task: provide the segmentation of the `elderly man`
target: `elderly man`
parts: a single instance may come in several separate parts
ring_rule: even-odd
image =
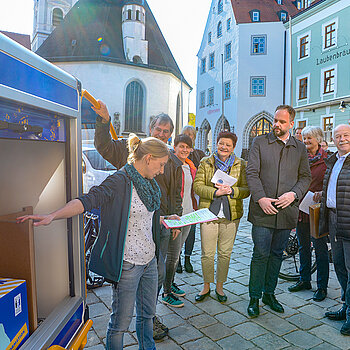
[[[98,115],[96,120],[95,139],[95,146],[101,156],[119,169],[125,165],[129,154],[126,142],[126,140],[112,140],[110,133],[110,118],[107,107],[103,102],[99,100],[101,106],[99,110],[92,108]],[[174,214],[182,215],[182,200],[181,195],[182,173],[182,164],[172,152],[164,169],[164,174],[157,175],[155,178],[161,190],[161,206],[160,211],[163,216]],[[162,113],[152,119],[150,126],[150,135],[166,143],[171,136],[174,128],[171,118],[166,114]],[[162,225],[160,236],[160,255],[158,258],[158,295],[165,278],[165,261],[168,250],[168,245],[170,238],[170,231]],[[168,329],[165,325],[161,324],[156,316],[154,326],[154,340],[160,340],[166,336]],[[173,282],[171,297],[174,303],[178,305],[183,305],[183,302],[179,300],[177,296],[185,295],[185,292],[179,288]],[[175,235],[180,230],[173,230]]]
[[[253,224],[252,231],[252,237],[254,245],[250,271],[249,289],[250,301],[247,312],[250,317],[257,317],[259,313],[259,300],[262,296],[263,303],[268,304],[273,311],[284,313],[283,307],[277,300],[274,294],[282,261],[283,252],[287,246],[290,230],[296,227],[298,216],[298,201],[304,196],[311,182],[311,176],[307,152],[304,144],[289,134],[294,124],[295,111],[291,106],[281,105],[276,108],[273,126],[273,132],[255,138],[250,150],[247,168],[247,180],[251,195],[248,219]]]
[[[346,320],[340,331],[342,335],[350,335],[350,215],[349,215],[350,201],[350,125],[341,124],[337,126],[333,132],[333,139],[338,151],[325,161],[327,168],[324,179],[322,196],[320,214],[320,234],[329,232],[334,265],[337,277],[341,286],[343,306],[340,310],[333,312],[326,312],[325,316],[332,320]]]

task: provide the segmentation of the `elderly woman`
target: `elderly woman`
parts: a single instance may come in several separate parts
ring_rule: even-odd
[[[311,289],[311,241],[315,249],[317,272],[317,289],[313,296],[314,301],[320,301],[324,300],[327,294],[327,288],[329,276],[329,265],[327,241],[327,237],[324,237],[316,239],[310,236],[309,215],[300,211],[299,214],[299,221],[297,225],[297,234],[299,245],[300,267],[300,280],[295,284],[287,289],[291,292],[295,292],[303,290]],[[307,149],[312,178],[309,191],[314,192],[314,201],[320,202],[324,175],[326,170],[326,165],[324,161],[327,157],[327,154],[320,145],[323,140],[324,135],[320,127],[310,126],[302,129],[302,135],[303,141]]]
[[[237,140],[237,135],[228,131],[223,131],[219,133],[217,140],[217,151],[209,157],[203,158],[198,169],[194,182],[194,190],[200,198],[199,208],[209,208],[213,213],[217,215],[218,220],[201,224],[201,241],[202,255],[201,259],[204,284],[202,291],[195,298],[196,301],[203,301],[210,293],[210,283],[214,283],[214,259],[216,251],[218,256],[217,262],[216,285],[216,293],[217,299],[221,302],[225,302],[228,297],[224,294],[223,285],[227,278],[230,258],[240,219],[243,214],[243,199],[249,196],[249,192],[246,180],[245,161],[235,156],[234,151]],[[221,170],[237,180],[235,184],[231,187],[227,185],[218,183],[213,184],[211,180],[217,170]]]

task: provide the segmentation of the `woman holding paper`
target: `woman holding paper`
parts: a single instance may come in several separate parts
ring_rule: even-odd
[[[128,163],[123,168],[107,178],[101,185],[93,187],[88,194],[71,201],[62,208],[48,215],[38,215],[26,216],[17,218],[18,222],[23,222],[29,219],[34,220],[34,226],[47,225],[54,220],[70,218],[92,209],[101,207],[101,226],[99,235],[92,250],[90,262],[90,270],[104,277],[112,283],[112,312],[107,330],[106,349],[114,350],[123,348],[123,335],[127,331],[133,316],[134,308],[136,302],[136,331],[140,349],[155,349],[155,343],[153,339],[153,319],[155,315],[158,284],[158,278],[156,252],[159,246],[159,239],[160,224],[163,219],[159,214],[161,191],[154,177],[164,172],[164,167],[169,157],[169,150],[165,143],[153,137],[141,140],[134,134],[129,135],[129,152]],[[175,215],[168,219],[178,219],[179,217]]]
[[[194,297],[196,301],[203,301],[210,293],[210,284],[214,282],[214,258],[217,250],[216,296],[220,302],[224,302],[228,299],[223,290],[223,285],[227,278],[230,258],[240,219],[243,214],[243,199],[249,196],[249,191],[246,179],[246,162],[234,155],[234,150],[237,140],[237,135],[228,131],[223,131],[219,133],[217,140],[217,151],[210,156],[203,158],[198,169],[194,182],[194,190],[200,198],[199,208],[209,208],[218,218],[218,220],[201,224],[201,241],[202,255],[201,259],[204,284],[202,291]],[[213,177],[218,180],[213,182]]]
[[[311,289],[311,241],[315,249],[317,272],[317,289],[313,296],[313,300],[318,301],[324,300],[327,294],[327,290],[329,275],[329,259],[328,254],[327,237],[323,237],[316,239],[310,236],[310,232],[309,215],[300,210],[296,233],[298,238],[300,262],[300,280],[295,284],[288,288],[289,292],[294,292]],[[312,179],[309,189],[310,192],[314,193],[313,198],[314,202],[320,202],[324,175],[327,167],[324,161],[328,155],[322,148],[320,144],[323,140],[324,136],[321,127],[309,126],[302,129],[302,138],[308,152],[309,162],[311,171]]]

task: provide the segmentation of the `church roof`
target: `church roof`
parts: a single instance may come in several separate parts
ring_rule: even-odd
[[[297,7],[297,0],[281,0],[282,4],[278,4],[277,0],[231,0],[232,6],[236,21],[238,24],[243,23],[253,23],[251,14],[253,10],[260,10],[260,22],[276,22],[281,20],[279,15],[281,11],[285,11],[291,16],[295,15],[299,11]]]
[[[48,60],[52,62],[97,61],[102,61],[130,65],[163,71],[171,73],[180,79],[182,78],[185,84],[191,87],[184,78],[172,54],[148,5],[146,0],[142,1],[134,0],[133,3],[144,3],[146,22],[146,39],[148,42],[148,64],[134,63],[126,60],[124,53],[122,33],[122,8],[128,0],[79,0],[72,8],[61,23],[50,35],[37,50],[36,53]]]
[[[30,50],[31,50],[30,35],[4,31],[0,31],[3,34],[20,44]]]

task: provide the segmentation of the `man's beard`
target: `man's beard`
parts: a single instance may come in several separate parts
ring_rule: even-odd
[[[273,130],[274,135],[278,137],[280,137],[284,136],[287,132],[288,131],[283,131],[280,129],[276,127],[274,127]]]

